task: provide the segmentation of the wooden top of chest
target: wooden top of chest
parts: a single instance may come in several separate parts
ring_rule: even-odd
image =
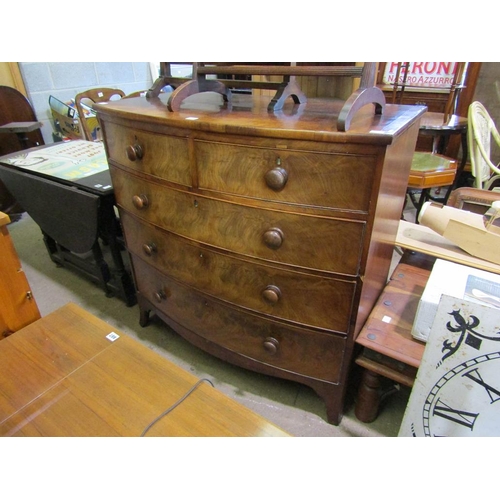
[[[305,104],[295,104],[291,100],[279,111],[267,111],[268,99],[257,96],[241,95],[234,95],[230,103],[224,103],[221,95],[213,93],[203,93],[192,96],[185,100],[178,112],[169,111],[167,104],[169,94],[165,93],[153,98],[137,97],[93,105],[100,119],[135,126],[142,122],[205,132],[289,139],[310,140],[324,142],[388,145],[400,134],[421,118],[426,109],[424,106],[398,105],[386,105],[383,115],[375,115],[373,105],[368,105],[358,111],[351,124],[348,132],[337,132],[337,120],[343,104],[341,100],[319,98],[309,99]]]

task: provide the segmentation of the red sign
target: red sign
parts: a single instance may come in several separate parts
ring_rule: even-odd
[[[405,84],[409,86],[450,88],[452,84],[458,62],[410,62],[408,63],[403,63],[399,75],[399,84]],[[387,62],[384,73],[383,83],[393,85],[396,79],[398,64],[397,62]]]

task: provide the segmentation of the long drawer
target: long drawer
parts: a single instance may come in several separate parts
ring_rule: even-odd
[[[133,255],[134,270],[139,291],[163,313],[189,330],[225,348],[260,362],[294,373],[299,373],[304,376],[335,383],[339,381],[346,341],[345,337],[332,334],[325,334],[287,326],[275,321],[269,321],[228,306],[175,282],[160,273],[151,266]]]
[[[327,329],[347,334],[357,282],[324,277],[274,268],[270,266],[246,261],[199,245],[143,222],[123,211],[121,217],[128,249],[164,273],[205,293],[245,308],[250,309],[265,315],[273,316],[302,325]]]
[[[376,156],[372,154],[322,153],[273,149],[194,140],[199,188],[257,199],[318,207],[368,212],[373,185],[376,162]]]
[[[304,215],[296,213],[262,209],[208,198],[184,191],[173,189],[129,175],[111,165],[111,173],[117,202],[125,210],[169,231],[210,245],[253,257],[290,265],[354,276],[358,275],[360,262],[365,223],[361,221]]]
[[[106,123],[106,139],[109,160],[113,161],[139,172],[151,175],[186,186],[190,186],[192,182],[188,148],[188,141],[186,137],[148,132],[117,125],[113,123]]]

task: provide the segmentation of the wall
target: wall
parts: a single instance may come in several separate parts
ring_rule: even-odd
[[[153,81],[150,68],[150,63],[143,62],[23,62],[19,65],[29,99],[33,106],[38,119],[44,124],[41,130],[46,143],[52,143],[53,122],[48,102],[50,94],[64,102],[74,98],[79,92],[92,88],[99,87],[119,88],[127,94],[140,90],[146,90],[150,88]]]

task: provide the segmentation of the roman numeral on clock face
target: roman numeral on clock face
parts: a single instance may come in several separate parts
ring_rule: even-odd
[[[472,430],[479,413],[470,412],[462,410],[458,410],[453,408],[445,403],[439,398],[438,398],[433,410],[433,415],[441,417],[466,427]]]
[[[471,370],[463,375],[481,386],[485,389],[492,403],[497,402],[500,398],[500,391],[496,389],[490,385],[484,382],[482,377],[477,368]]]

